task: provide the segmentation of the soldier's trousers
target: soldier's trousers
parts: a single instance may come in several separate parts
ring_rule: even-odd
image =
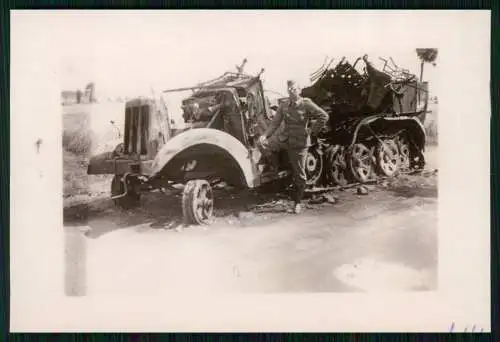
[[[294,190],[292,195],[292,199],[295,203],[299,203],[303,197],[305,191],[307,178],[305,168],[306,164],[306,160],[308,148],[296,147],[288,147],[287,152],[292,168],[293,176]]]
[[[292,200],[297,203],[300,202],[303,197],[305,191],[307,178],[305,168],[308,149],[307,147],[302,147],[290,146],[286,141],[282,141],[277,134],[268,139],[266,146],[260,146],[261,150],[269,159],[273,164],[277,164],[278,154],[280,150],[286,150],[291,164],[293,176],[294,190],[292,194]]]

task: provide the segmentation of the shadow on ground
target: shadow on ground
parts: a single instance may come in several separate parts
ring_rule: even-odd
[[[144,195],[141,199],[140,205],[134,209],[124,210],[115,206],[111,199],[107,198],[94,200],[87,203],[74,205],[64,209],[64,226],[87,226],[92,229],[85,233],[89,238],[97,238],[112,231],[133,226],[144,225],[154,229],[174,229],[185,225],[182,214],[181,202],[182,194],[178,193],[163,194],[159,192],[152,192]],[[287,191],[275,185],[262,189],[258,192],[245,190],[241,191],[214,190],[216,201],[214,211],[214,221],[220,223],[245,220],[252,221],[244,225],[259,224],[260,220],[253,214],[278,214],[287,211]]]
[[[391,188],[391,190],[395,195],[409,198],[413,197],[436,198],[438,197],[438,189],[435,187],[421,187],[401,186]]]
[[[388,185],[388,190],[392,192],[394,195],[409,198],[415,197],[430,198],[438,198],[437,175],[437,170],[433,170],[435,171],[427,172],[421,175],[417,175],[413,176],[403,175],[390,181]]]
[[[117,208],[109,198],[101,199],[96,199],[85,204],[78,204],[64,209],[64,226],[86,226],[92,228],[85,234],[91,238],[97,238],[107,233],[124,228],[141,226],[141,230],[150,228],[155,229],[176,229],[186,226],[183,220],[181,204],[181,192],[165,194],[158,192],[152,192],[144,195],[139,206],[130,210],[124,210]],[[290,193],[284,188],[284,184],[276,183],[256,191],[244,190],[243,191],[218,189],[214,190],[215,203],[213,223],[221,226],[238,224],[239,227],[257,226],[280,218],[290,207],[289,197]],[[383,187],[386,192],[398,197],[412,198],[410,197],[436,198],[438,194],[434,173],[427,176],[402,176],[392,180]],[[348,206],[356,205],[356,200],[349,200],[350,196],[355,196],[356,190],[355,188],[341,195]],[[305,206],[310,209],[318,209],[322,207],[320,203]],[[305,201],[316,195],[310,193],[306,195]],[[377,194],[369,197],[378,202]],[[378,186],[372,186],[373,190],[382,189]]]

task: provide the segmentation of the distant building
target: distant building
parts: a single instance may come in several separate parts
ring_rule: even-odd
[[[61,96],[61,101],[62,105],[67,105],[76,104],[77,102],[77,92],[75,91],[62,91]]]
[[[91,94],[80,91],[81,90],[73,91],[63,90],[61,93],[61,103],[63,106],[76,104],[79,103],[90,103],[90,101],[89,97]]]

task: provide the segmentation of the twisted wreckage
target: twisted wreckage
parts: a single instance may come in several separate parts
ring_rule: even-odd
[[[290,174],[285,152],[280,157],[280,167],[270,173],[262,162],[263,158],[257,145],[258,139],[270,123],[275,109],[266,96],[261,79],[264,69],[256,76],[243,74],[246,58],[236,72],[227,72],[216,79],[190,87],[167,90],[163,92],[193,91],[182,102],[183,118],[187,127],[180,129],[170,128],[170,116],[162,98],[158,100],[139,98],[127,102],[125,106],[125,127],[123,140],[114,142],[112,151],[97,151],[89,162],[88,174],[114,174],[110,194],[117,205],[128,208],[139,203],[141,193],[155,189],[167,189],[182,185],[182,208],[185,219],[190,223],[207,224],[213,215],[214,203],[213,185],[222,181],[235,187],[256,188]],[[309,97],[330,114],[329,127],[313,139],[306,165],[309,186],[345,185],[351,182],[365,182],[379,175],[392,177],[400,170],[424,168],[425,162],[423,153],[426,139],[423,124],[427,110],[427,97],[426,83],[417,80],[415,76],[386,61],[382,71],[376,70],[364,55],[351,65],[343,59],[331,70],[325,65],[310,76],[312,85],[302,90],[302,96]],[[365,65],[362,71],[357,70],[361,60]]]

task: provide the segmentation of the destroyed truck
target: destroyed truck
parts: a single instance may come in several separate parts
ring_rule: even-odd
[[[324,159],[323,180],[326,184],[342,186],[352,182],[363,183],[378,177],[391,177],[401,172],[422,169],[425,165],[424,155],[426,136],[423,124],[426,116],[428,98],[427,83],[419,80],[407,70],[398,67],[391,58],[388,60],[381,58],[384,63],[382,70],[376,69],[366,56],[357,58],[352,65],[343,57],[335,67],[330,69],[333,59],[311,75],[312,85],[303,89],[301,95],[311,99],[328,112],[330,117],[327,131],[321,137],[324,141]]]
[[[265,96],[261,76],[265,69],[255,76],[242,73],[246,60],[237,68],[238,72],[227,72],[218,78],[190,87],[167,90],[163,93],[193,91],[190,95],[183,98],[181,107],[186,127],[174,130],[170,125],[169,109],[162,100],[139,98],[126,102],[123,141],[117,142],[115,148],[110,151],[98,151],[90,159],[87,173],[91,175],[104,174],[114,175],[111,185],[111,197],[118,206],[128,208],[138,205],[142,192],[158,189],[175,191],[180,188],[182,192],[182,212],[187,223],[204,224],[210,222],[214,207],[214,185],[223,182],[234,187],[252,189],[290,175],[289,168],[286,163],[279,169],[268,172],[257,144],[259,137],[269,125],[274,111]],[[320,154],[316,151],[308,158],[318,158]]]

